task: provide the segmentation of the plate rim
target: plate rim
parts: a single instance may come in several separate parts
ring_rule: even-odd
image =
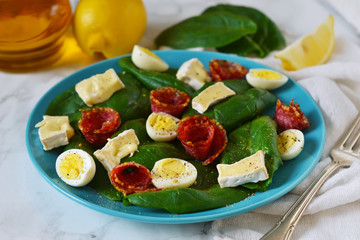
[[[31,120],[35,117],[36,111],[47,97],[50,92],[63,85],[65,81],[74,77],[74,75],[86,72],[101,65],[116,62],[121,58],[132,54],[126,54],[126,55],[104,60],[90,65],[76,71],[61,80],[47,90],[36,103],[29,116],[26,126],[26,135],[25,133],[27,151],[30,158],[36,169],[45,180],[53,187],[62,194],[80,204],[97,211],[110,215],[136,221],[152,223],[173,224],[183,224],[190,223],[205,222],[233,216],[249,211],[268,204],[278,199],[293,189],[305,179],[310,174],[317,164],[321,157],[325,143],[326,132],[324,119],[321,111],[319,107],[306,89],[289,77],[289,80],[293,82],[296,86],[302,90],[304,94],[312,100],[312,105],[314,106],[320,117],[320,125],[322,133],[320,145],[316,155],[311,157],[316,159],[300,176],[287,187],[278,191],[270,198],[266,198],[253,204],[244,210],[240,210],[226,211],[222,212],[217,210],[227,207],[206,210],[199,212],[175,215],[174,217],[153,216],[137,215],[103,207],[89,201],[71,193],[62,188],[47,175],[36,160],[31,150],[30,143],[31,136],[29,136],[34,127],[31,123]],[[253,63],[278,71],[277,70],[262,63],[259,63],[248,58],[221,53],[216,52],[202,51],[176,50],[155,50],[153,52],[161,57],[161,55],[181,54],[198,54],[214,56],[210,58],[228,58],[231,56],[242,61]],[[197,213],[210,213],[205,215]],[[241,201],[246,201],[248,198]]]

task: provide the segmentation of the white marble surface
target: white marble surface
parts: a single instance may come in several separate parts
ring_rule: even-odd
[[[0,128],[1,134],[0,157],[0,239],[18,240],[27,239],[151,239],[210,239],[214,237],[209,231],[212,222],[203,223],[171,225],[143,223],[115,217],[98,212],[81,205],[64,196],[49,185],[39,174],[31,162],[25,146],[25,133],[26,123],[30,113],[36,103],[45,92],[66,76],[85,66],[88,62],[69,65],[31,74],[13,74],[0,72]],[[148,27],[141,44],[148,47],[152,47],[152,40],[162,29],[184,18],[198,14],[208,6],[214,5],[220,2],[225,2],[256,7],[264,12],[277,23],[289,42],[310,31],[329,14],[329,10],[321,3],[312,1],[311,9],[304,1],[268,0],[229,1],[203,0],[144,0],[148,14]],[[352,40],[358,45],[358,40],[350,27],[346,26],[342,18],[335,14],[336,29],[337,34]]]

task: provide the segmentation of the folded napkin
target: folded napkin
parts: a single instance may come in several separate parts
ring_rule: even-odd
[[[311,174],[300,184],[288,194],[269,204],[247,213],[213,222],[210,230],[215,239],[258,239],[273,226],[305,190],[316,176],[330,163],[330,151],[341,135],[354,120],[359,112],[360,104],[360,53],[360,48],[345,39],[339,38],[337,42],[334,52],[328,63],[296,71],[284,72],[290,77],[296,81],[308,91],[321,109],[326,125],[326,141],[324,151],[321,159]],[[292,235],[292,239],[360,239],[360,163],[355,163],[349,168],[340,170],[325,183],[309,205]],[[265,59],[255,60],[274,68],[283,71],[280,61],[271,55]]]

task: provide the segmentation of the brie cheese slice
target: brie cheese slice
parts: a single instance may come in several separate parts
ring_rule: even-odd
[[[39,127],[38,131],[40,140],[43,146],[43,149],[47,151],[57,147],[66,145],[69,143],[69,139],[74,135],[74,130],[70,124],[68,116],[50,116],[44,115],[43,120],[35,125],[35,127]]]
[[[104,73],[94,75],[87,79],[83,80],[75,85],[75,89],[79,96],[84,102],[87,106],[91,107],[95,104],[101,103],[107,100],[117,91],[125,87],[125,86],[117,74],[114,70],[111,68]]]
[[[265,164],[265,154],[261,149],[254,154],[239,161],[235,163],[231,164],[218,164],[217,169],[219,173],[218,182],[221,188],[228,187],[234,187],[250,182],[256,182],[265,180],[269,178],[269,176]]]
[[[103,148],[96,151],[94,153],[95,156],[109,173],[111,172],[113,168],[120,164],[121,159],[129,155],[131,156],[138,149],[139,141],[133,129],[129,129],[124,131],[114,138],[108,140],[107,144]]]
[[[210,106],[215,104],[222,100],[226,99],[227,97],[232,96],[236,94],[234,91],[227,87],[225,85],[223,82],[218,82],[203,90],[203,91],[192,100],[192,108],[199,112],[200,113],[204,113]]]
[[[176,75],[177,79],[186,83],[196,90],[200,89],[206,82],[210,82],[211,78],[202,63],[196,58],[193,58],[183,63],[178,70]]]

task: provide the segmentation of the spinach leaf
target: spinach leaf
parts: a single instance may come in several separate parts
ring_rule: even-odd
[[[118,91],[113,94],[110,99],[103,103],[98,104],[97,106],[105,106],[110,107],[117,111],[120,116],[122,121],[125,121],[138,118],[146,118],[151,112],[151,108],[149,96],[150,93],[148,89],[144,88],[140,82],[136,78],[130,74],[126,74],[119,75],[126,87]]]
[[[166,46],[183,49],[197,47],[211,47],[209,48],[221,47],[231,43],[248,34],[256,33],[257,26],[253,21],[246,17],[227,12],[220,12],[218,11],[189,18],[177,24],[176,24],[162,32],[156,37],[155,42],[157,46]]]
[[[54,116],[65,116],[65,115],[69,116],[69,120],[72,126],[76,128],[77,128],[77,122],[80,118],[82,113],[78,110],[88,108],[86,104],[84,103],[75,90],[75,87],[72,87],[59,95],[50,103],[47,109],[45,114],[47,115]]]
[[[276,99],[275,95],[274,95],[268,91],[256,88],[252,88],[242,95],[236,95],[232,97],[226,101],[222,103],[215,105],[213,109],[216,121],[218,121],[224,128],[228,133],[240,125],[252,119],[260,114],[275,103]]]
[[[115,137],[117,136],[122,132],[129,129],[133,129],[140,143],[141,144],[145,144],[153,141],[148,135],[146,129],[146,119],[144,118],[139,118],[141,119],[136,119],[127,121],[123,123],[121,123],[120,127],[117,132],[112,136]]]
[[[184,92],[191,96],[194,91],[189,85],[183,82],[178,80],[174,75],[167,73],[163,73],[159,72],[142,70],[136,67],[132,61],[130,56],[126,57],[119,59],[118,64],[122,70],[131,74],[139,80],[147,89],[151,90],[166,86],[172,87]]]
[[[247,90],[243,89],[242,93],[235,95],[226,100],[215,105],[210,107],[203,115],[207,116],[214,119],[222,125],[227,132],[230,132],[239,126],[259,115],[263,112],[268,108],[274,105],[276,101],[276,96],[269,91],[255,88],[251,88]],[[190,107],[188,107],[183,114],[183,117],[192,115],[200,113]]]
[[[242,186],[252,189],[256,189],[261,191],[265,191],[267,187],[271,182],[275,171],[283,164],[277,147],[277,133],[275,121],[268,116],[263,116],[255,119],[238,128],[229,134],[228,139],[228,143],[220,158],[220,162],[226,164],[231,164],[251,155],[260,150],[264,151],[265,155],[265,164],[269,175],[269,179],[256,183],[247,183]]]
[[[164,209],[172,213],[179,214],[195,212],[226,206],[235,203],[248,197],[254,193],[254,190],[252,190],[240,187],[236,188],[220,188],[219,185],[215,185],[210,188],[205,190],[200,190],[192,188],[169,189],[155,192],[137,193],[129,195],[124,198],[123,205],[129,205],[131,204],[143,207],[156,208]]]
[[[244,93],[251,88],[252,88],[247,82],[247,81],[240,79],[233,79],[224,81],[221,82],[225,84],[224,85],[232,90],[237,94],[242,94]],[[195,92],[194,91],[193,97],[195,97],[208,87],[218,82],[207,82],[199,89]]]
[[[151,112],[149,96],[149,90],[143,87],[141,83],[136,78],[130,74],[123,74],[119,76],[126,87],[114,93],[106,102],[95,105],[101,107],[107,106],[116,110],[119,114],[122,121],[138,118],[146,118]],[[59,116],[68,115],[72,125],[76,130],[77,126],[77,122],[81,117],[81,112],[78,110],[89,108],[81,99],[75,90],[74,86],[56,97],[50,104],[46,111],[46,115]]]
[[[247,17],[256,23],[257,27],[256,33],[250,34],[243,37],[225,46],[218,48],[219,51],[229,53],[234,53],[242,56],[246,56],[252,53],[254,53],[263,58],[267,55],[272,51],[284,46],[285,46],[285,40],[282,34],[273,21],[261,12],[253,8],[248,7],[228,5],[224,4],[222,4],[206,9],[203,14],[215,13],[217,12],[221,13],[225,12],[232,13],[239,16],[243,16]]]
[[[192,159],[185,151],[184,149],[179,148],[175,145],[170,143],[162,142],[151,142],[139,146],[138,150],[134,156],[129,156],[121,160],[121,162],[136,162],[146,167],[151,170],[154,166],[155,162],[163,158],[178,158],[186,160]]]

